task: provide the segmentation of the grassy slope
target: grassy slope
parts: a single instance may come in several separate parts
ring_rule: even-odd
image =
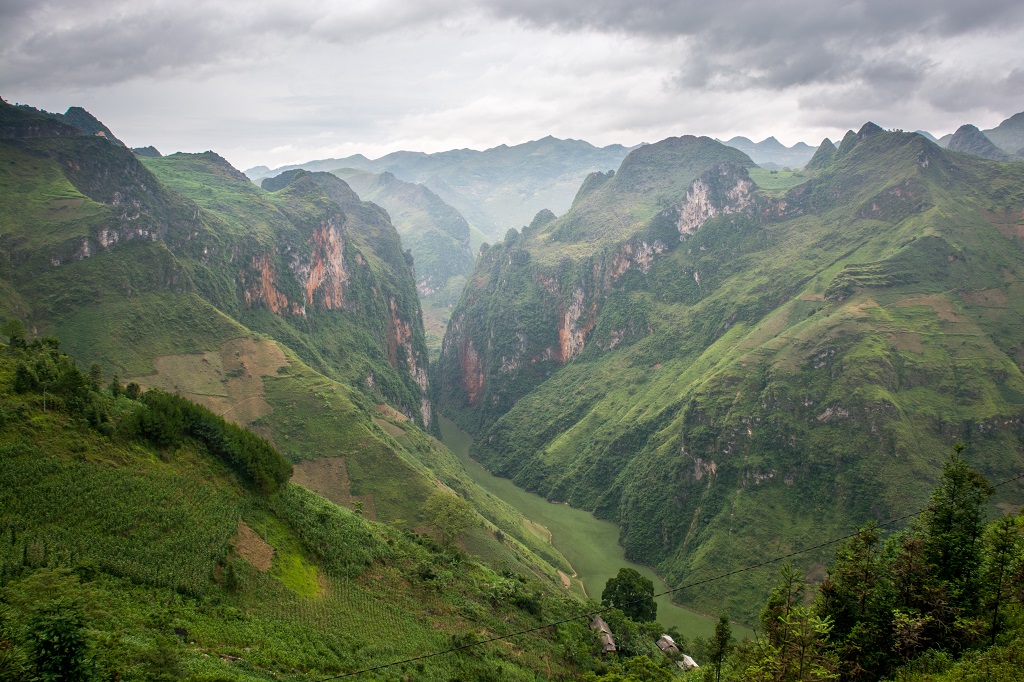
[[[494,444],[478,454],[492,469],[550,497],[596,510],[623,523],[623,541],[630,556],[654,564],[675,584],[809,544],[826,535],[844,532],[859,520],[896,516],[923,502],[951,437],[968,438],[974,464],[995,479],[1020,467],[1020,426],[1024,405],[1021,351],[1024,346],[1020,210],[1024,203],[1024,181],[1020,165],[1000,165],[944,153],[913,135],[878,134],[862,140],[815,180],[787,196],[792,219],[758,222],[726,218],[712,221],[644,274],[632,271],[608,295],[605,310],[624,300],[626,310],[646,310],[652,333],[632,346],[605,353],[593,347],[517,404],[485,437]],[[685,596],[687,603],[751,617],[772,577],[766,573]]]
[[[41,396],[11,394],[14,358],[0,345],[0,607],[0,636],[23,642],[20,628],[36,608],[55,598],[76,603],[84,613],[88,639],[99,670],[126,679],[150,679],[158,672],[199,679],[310,679],[443,649],[470,636],[508,632],[538,622],[516,600],[533,603],[546,618],[556,618],[579,605],[553,593],[549,583],[497,573],[483,565],[439,550],[393,528],[362,519],[292,484],[269,498],[253,494],[198,444],[163,452],[142,441],[102,435],[63,413],[42,410]],[[565,670],[565,643],[588,641],[584,626],[564,628],[561,643],[545,635],[489,646],[470,655],[444,657],[394,670],[377,680],[412,674],[418,679],[480,678],[500,670],[502,679],[531,679],[546,669]],[[273,549],[271,565],[263,571],[241,556],[239,522],[257,531],[244,544]]]
[[[290,323],[266,311],[242,311],[231,278],[183,247],[184,258],[161,241],[141,238],[56,268],[47,261],[33,277],[34,255],[65,248],[117,221],[117,207],[89,199],[71,184],[55,162],[7,145],[1,145],[4,187],[14,199],[3,223],[4,253],[14,261],[8,271],[18,284],[16,298],[35,332],[56,334],[75,355],[87,363],[98,361],[106,373],[181,392],[246,425],[252,422],[294,461],[321,456],[346,456],[357,495],[368,497],[383,520],[405,519],[409,527],[423,527],[421,504],[440,481],[474,501],[489,520],[491,530],[475,529],[469,536],[476,553],[502,559],[515,568],[554,578],[555,567],[565,567],[565,559],[523,530],[524,518],[470,483],[450,452],[408,423],[395,428],[409,436],[398,440],[374,422],[374,402],[362,392],[346,388],[338,379],[362,383],[369,365],[381,383],[394,373],[376,339],[369,332],[343,325]],[[270,194],[252,186],[221,158],[210,152],[145,161],[177,189],[190,193],[210,262],[218,252],[250,251],[296,231],[293,220],[312,215],[315,206],[294,190]],[[393,236],[354,207],[349,207],[349,220],[369,222],[369,229],[350,232],[359,255],[382,275],[381,292],[397,295],[402,282],[388,263],[402,257],[397,245],[390,254],[380,247]],[[251,369],[235,356],[218,358],[250,335],[287,358],[280,376],[275,367],[264,377],[257,362]],[[523,537],[532,547],[495,541],[494,524],[501,526],[508,538]],[[58,210],[70,200],[92,221],[80,231],[75,226],[80,213]],[[300,353],[332,371],[333,380],[312,369],[295,354]],[[272,332],[284,343],[280,347],[250,332],[251,326]],[[345,362],[331,363],[330,349],[336,349]],[[166,190],[150,175],[150,182],[166,198]],[[210,359],[218,359],[218,375],[210,373]],[[230,390],[241,381],[252,385],[239,391]],[[317,344],[317,337],[331,337],[326,344]],[[63,222],[49,218],[57,210]],[[28,239],[34,251],[25,257]]]

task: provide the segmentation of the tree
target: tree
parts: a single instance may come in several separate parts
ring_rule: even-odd
[[[30,636],[34,650],[35,668],[39,678],[45,681],[66,682],[87,679],[87,643],[85,637],[85,630],[80,612],[71,605],[58,603],[38,612],[29,624]]]
[[[624,567],[619,570],[617,576],[608,580],[602,594],[602,605],[620,609],[629,618],[638,622],[656,621],[657,605],[653,598],[654,592],[653,582],[634,569]]]
[[[714,637],[712,641],[712,647],[710,659],[715,666],[716,672],[716,681],[720,681],[722,663],[730,654],[734,648],[734,642],[732,637],[731,626],[727,615],[721,614],[716,625]]]
[[[1000,610],[1010,591],[1014,575],[1014,569],[1024,562],[1024,537],[1022,531],[1021,519],[1008,514],[990,524],[986,530],[984,540],[984,559],[982,577],[983,591],[983,608],[989,614],[991,645],[995,645],[997,635],[1001,627],[1001,617]]]
[[[957,442],[943,468],[940,482],[932,494],[928,512],[923,517],[926,535],[925,544],[925,556],[936,568],[936,576],[951,586],[951,602],[967,616],[975,615],[978,610],[979,588],[978,571],[985,502],[994,492],[983,475],[969,468],[962,456],[965,447]]]
[[[0,328],[0,334],[8,339],[8,342],[11,346],[25,348],[25,344],[26,330],[23,322],[17,318],[10,318],[5,320]]]
[[[427,499],[424,505],[424,515],[428,524],[439,534],[441,543],[447,547],[454,543],[461,534],[472,525],[475,515],[471,506],[463,499],[453,494],[442,491],[434,491]]]
[[[868,524],[839,546],[835,560],[819,590],[819,612],[828,614],[834,622],[831,637],[844,664],[844,679],[878,679],[886,674],[892,662],[890,647],[893,624],[894,591],[890,559],[883,554],[879,531],[874,524]]]

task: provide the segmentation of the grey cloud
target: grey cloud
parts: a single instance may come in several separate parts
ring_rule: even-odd
[[[840,4],[802,0],[724,0],[715,3],[671,0],[626,3],[614,0],[595,0],[582,4],[574,0],[493,0],[489,5],[496,14],[531,25],[569,31],[588,29],[645,36],[654,39],[679,39],[685,42],[688,53],[674,83],[682,87],[761,87],[774,89],[818,83],[838,83],[855,77],[880,85],[892,77],[903,83],[922,81],[930,63],[912,56],[916,47],[931,39],[1019,30],[1024,20],[1024,5],[1017,0],[984,0],[968,3],[958,0],[923,2],[916,0],[865,0]],[[874,50],[879,53],[869,59],[863,53]]]
[[[976,74],[969,77],[950,78],[929,92],[928,101],[939,110],[949,112],[960,112],[977,108],[980,103],[984,103],[986,108],[999,112],[1016,111],[1021,108],[1021,93],[1024,93],[1024,68],[1017,68],[1004,75],[996,73]]]
[[[22,25],[4,31],[4,46],[0,50],[0,58],[5,63],[4,86],[18,85],[45,80],[50,85],[85,86],[123,81],[137,76],[193,70],[236,50],[238,46],[219,38],[226,20],[213,9],[192,8],[188,11],[165,4],[142,12],[118,3],[76,5],[57,21],[52,21],[53,16],[61,14],[55,3],[49,3],[23,17]]]
[[[382,0],[369,9],[357,10],[354,5],[325,1],[290,3],[283,0],[244,7],[232,2],[185,2],[109,0],[51,0],[38,3],[16,0],[2,4],[0,28],[0,82],[6,87],[30,84],[44,78],[51,85],[86,86],[112,83],[140,77],[187,73],[201,76],[206,69],[221,69],[242,61],[259,62],[291,49],[302,49],[313,43],[341,43],[358,41],[436,20],[454,12],[459,5],[434,1]]]
[[[911,58],[914,47],[931,38],[1016,30],[1024,23],[1024,4],[1016,0],[864,0],[835,3],[812,0],[723,0],[713,3],[691,0],[472,0],[379,0],[360,3],[339,3],[323,0],[292,3],[279,0],[242,9],[232,2],[146,2],[122,0],[8,0],[0,5],[0,59],[5,66],[0,82],[7,86],[25,83],[44,75],[56,84],[90,85],[158,74],[189,72],[243,57],[253,60],[297,41],[346,44],[411,28],[476,16],[488,16],[546,30],[602,32],[636,36],[642,39],[680,42],[684,54],[673,82],[677,87],[738,89],[748,87],[776,89],[818,83],[838,83],[853,77],[880,83],[893,75],[908,83],[923,78],[929,63]],[[861,55],[874,50],[870,59]]]

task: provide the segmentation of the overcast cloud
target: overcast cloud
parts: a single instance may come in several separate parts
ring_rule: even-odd
[[[153,144],[163,151],[216,149],[239,167],[280,164],[360,152],[372,157],[401,148],[428,151],[518,143],[548,135],[586,139],[596,144],[632,144],[688,133],[726,138],[740,134],[758,140],[773,134],[786,144],[838,136],[870,119],[883,126],[947,133],[966,121],[988,128],[1024,108],[1024,4],[1016,0],[897,0],[852,2],[729,0],[716,2],[577,0],[321,0],[248,2],[217,0],[4,0],[0,5],[0,97],[60,112],[72,105],[85,106],[131,146]]]

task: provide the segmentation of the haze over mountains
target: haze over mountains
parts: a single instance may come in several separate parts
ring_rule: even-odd
[[[345,167],[379,173],[387,172],[404,181],[423,184],[445,201],[460,211],[470,223],[490,240],[500,239],[508,229],[523,227],[541,209],[564,211],[569,205],[581,181],[590,172],[616,168],[629,150],[619,145],[598,148],[581,140],[562,140],[548,138],[513,146],[502,145],[481,152],[465,149],[429,154],[401,151],[373,160],[358,155],[342,159],[327,159],[270,170],[265,167],[251,168],[244,172],[254,181],[296,167],[312,170],[334,171]]]

